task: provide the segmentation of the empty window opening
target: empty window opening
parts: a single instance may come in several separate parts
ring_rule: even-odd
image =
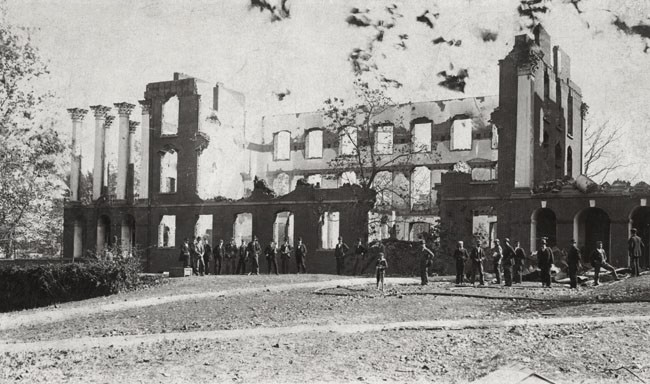
[[[497,217],[496,215],[480,214],[475,213],[473,217],[472,224],[472,233],[474,240],[478,242],[482,247],[491,247],[493,244],[493,242],[496,238],[496,229]]]
[[[162,248],[171,248],[175,247],[176,227],[176,215],[163,215],[160,221],[158,231],[158,246]]]
[[[358,181],[356,172],[352,171],[346,171],[348,172],[343,172],[339,178],[339,186],[344,186],[342,185],[348,184],[353,185],[358,184]]]
[[[233,236],[238,244],[243,240],[247,243],[252,241],[253,231],[253,217],[252,213],[241,213],[236,216],[233,226]]]
[[[555,175],[554,175],[556,179],[561,179],[564,175],[564,166],[563,159],[564,161],[563,151],[561,146],[558,142],[555,147]]]
[[[130,215],[126,215],[123,219],[121,225],[121,249],[122,257],[129,257],[133,256],[133,251],[135,244],[135,219]]]
[[[338,187],[338,179],[336,175],[334,174],[324,174],[321,180],[321,188],[326,189],[334,189]]]
[[[378,206],[390,206],[392,199],[392,173],[389,171],[379,171],[376,175],[373,181],[373,189],[377,192],[376,199]]]
[[[375,137],[375,149],[374,147],[375,154],[393,154],[393,125],[383,125],[376,128]]]
[[[276,214],[274,223],[273,232],[273,239],[278,245],[283,243],[285,238],[288,239],[289,244],[294,244],[294,216],[291,212],[287,211],[283,211]]]
[[[415,210],[425,210],[430,208],[431,178],[431,171],[426,167],[416,167],[413,171],[411,177],[411,208]]]
[[[569,136],[573,136],[573,96],[569,94],[568,98],[567,107],[567,132]]]
[[[322,158],[323,154],[323,131],[320,129],[314,129],[307,131],[306,137],[305,154],[307,159],[316,158]]]
[[[290,192],[290,178],[288,174],[284,173],[279,173],[273,181],[272,187],[276,195],[280,196],[285,195]]]
[[[111,234],[111,222],[109,216],[103,215],[98,218],[97,227],[97,238],[96,249],[97,255],[103,255],[107,248],[110,244]]]
[[[83,234],[85,226],[84,220],[81,218],[77,218],[74,223],[74,231],[73,254],[73,258],[80,258],[83,254]]]
[[[409,224],[410,228],[409,229],[409,241],[415,241],[420,240],[426,237],[430,233],[431,229],[431,224],[424,222],[415,222]]]
[[[160,185],[160,193],[175,193],[177,186],[177,169],[178,155],[176,151],[172,149],[170,149],[161,153]]]
[[[290,160],[290,152],[291,136],[289,131],[282,131],[275,134],[273,143],[274,147],[274,160]]]
[[[413,128],[413,152],[431,152],[431,122],[415,124]]]
[[[200,237],[208,242],[212,247],[213,243],[213,215],[199,215],[196,222],[194,234],[194,238]]]
[[[307,177],[307,181],[308,183],[316,186],[320,186],[322,181],[322,177],[321,174],[312,174]]]
[[[567,165],[566,163],[567,171],[567,176],[571,178],[573,178],[573,160],[572,149],[573,148],[569,147],[567,149]]]
[[[358,131],[356,127],[347,127],[343,129],[339,137],[339,155],[352,155],[356,154],[356,150],[357,140]]]
[[[550,96],[550,81],[549,77],[548,72],[549,71],[545,70],[544,75],[544,94],[545,100],[548,100]]]
[[[451,131],[451,135],[450,146],[451,150],[471,150],[472,144],[472,134],[473,124],[471,119],[458,119],[453,121]]]
[[[498,127],[494,124],[492,124],[491,127],[492,134],[491,141],[491,148],[494,149],[498,149],[499,141]]]
[[[161,135],[175,135],[178,133],[179,117],[179,100],[177,96],[174,96],[167,101],[163,106],[162,113],[162,118]]]
[[[340,216],[339,212],[326,212],[321,215],[320,222],[320,239],[321,241],[320,248],[325,249],[334,249],[338,241],[339,233],[339,228]]]

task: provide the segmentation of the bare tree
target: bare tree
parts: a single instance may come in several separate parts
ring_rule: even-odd
[[[584,138],[585,148],[583,160],[584,168],[583,174],[600,184],[613,172],[627,167],[631,164],[624,163],[624,152],[614,150],[617,143],[622,137],[623,131],[619,125],[614,125],[611,121],[607,120],[600,122],[589,120],[585,120]]]

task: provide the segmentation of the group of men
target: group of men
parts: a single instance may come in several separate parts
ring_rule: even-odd
[[[503,247],[498,239],[494,240],[494,245],[491,249],[493,260],[493,267],[497,284],[501,284],[501,274],[503,271],[503,279],[506,287],[522,283],[522,274],[526,258],[526,253],[517,240],[513,249],[509,239],[505,237]],[[454,258],[456,262],[456,284],[462,284],[464,280],[466,260],[471,260],[470,282],[474,285],[476,276],[478,273],[480,285],[485,285],[483,261],[487,258],[484,250],[477,242],[469,253],[465,248],[463,242],[459,241],[454,252]],[[548,238],[542,238],[537,253],[537,265],[540,271],[540,279],[543,287],[551,287],[551,269],[555,261],[553,252],[547,244]],[[594,269],[594,287],[599,285],[600,270],[604,269],[611,272],[615,280],[620,280],[616,270],[608,261],[607,255],[603,247],[603,241],[596,241],[596,247],[591,255],[591,265]],[[642,256],[645,245],[637,234],[637,229],[631,229],[631,236],[628,241],[628,253],[633,276],[639,276],[640,272],[639,260]],[[577,288],[578,281],[577,276],[581,263],[581,254],[575,240],[571,239],[567,254],[568,274],[571,288]]]
[[[262,254],[262,248],[256,236],[248,243],[243,239],[238,247],[234,238],[228,243],[224,244],[224,240],[219,240],[214,249],[210,246],[207,236],[202,239],[199,235],[191,244],[186,237],[181,247],[179,261],[183,262],[184,268],[191,268],[194,275],[202,276],[208,274],[220,275],[225,274],[246,274],[249,264],[250,268],[248,274],[259,275],[260,269],[259,261]],[[290,244],[286,237],[283,244],[278,247],[275,241],[271,241],[263,251],[267,261],[269,275],[273,270],[275,274],[279,274],[277,257],[280,256],[280,266],[283,274],[289,273],[289,260],[295,258],[297,273],[306,273],[306,266],[307,248],[300,237],[294,249]]]

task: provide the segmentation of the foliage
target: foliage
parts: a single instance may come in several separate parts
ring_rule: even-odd
[[[0,172],[3,176],[0,185],[0,240],[5,246],[6,250],[11,249],[16,241],[23,244],[37,242],[51,241],[51,236],[58,237],[55,228],[62,228],[62,208],[61,199],[65,186],[62,178],[66,148],[53,126],[52,122],[44,118],[48,100],[52,100],[52,95],[38,90],[38,81],[47,75],[47,69],[37,50],[32,44],[29,38],[29,31],[10,25],[5,18],[0,19]],[[0,5],[0,14],[6,14],[5,10]]]
[[[75,263],[19,266],[13,265],[0,268],[0,312],[31,308],[113,294],[123,291],[137,288],[140,284],[139,274],[142,268],[138,258],[128,258],[111,261],[90,261],[82,263]]]
[[[620,140],[625,131],[614,125],[608,120],[598,122],[594,120],[586,120],[584,131],[584,152],[583,161],[584,175],[600,184],[606,180],[610,173],[627,167],[631,164],[624,163],[625,153],[615,150],[616,145]]]

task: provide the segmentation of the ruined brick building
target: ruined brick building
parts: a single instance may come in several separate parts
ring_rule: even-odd
[[[141,161],[136,169],[134,140],[139,126],[128,119],[135,106],[127,103],[117,103],[119,143],[116,196],[108,196],[105,157],[105,139],[112,121],[109,107],[92,105],[95,121],[94,178],[92,204],[79,202],[80,151],[76,138],[87,110],[72,108],[73,143],[71,193],[64,212],[64,257],[79,257],[89,250],[101,251],[117,240],[124,250],[141,248],[147,271],[158,272],[177,264],[178,248],[185,237],[207,235],[213,243],[220,239],[250,240],[254,233],[264,245],[272,239],[302,237],[310,249],[310,272],[334,272],[333,245],[341,234],[351,243],[356,237],[415,239],[440,219],[447,239],[469,239],[481,227],[489,238],[511,236],[532,250],[542,234],[563,247],[572,236],[587,248],[597,238],[616,248],[623,245],[631,224],[641,229],[646,240],[650,235],[650,214],[645,205],[650,191],[643,185],[583,193],[569,185],[559,191],[535,193],[537,186],[548,180],[580,176],[582,164],[582,97],[579,87],[571,81],[569,57],[557,47],[551,48],[550,37],[539,27],[533,40],[519,35],[511,53],[500,62],[500,95],[396,105],[383,120],[401,119],[402,123],[381,125],[375,144],[384,146],[387,155],[418,142],[433,156],[415,155],[409,163],[385,167],[375,182],[405,186],[406,196],[381,192],[376,198],[377,206],[369,213],[376,196],[366,196],[355,184],[356,172],[334,173],[328,162],[350,150],[345,139],[325,129],[322,112],[265,116],[259,126],[246,127],[245,96],[225,87],[175,73],[174,80],[148,84],[144,95],[140,133]],[[265,181],[275,192],[275,197],[265,192],[261,181],[255,189],[254,178]],[[255,141],[246,140],[245,129],[256,129]],[[465,164],[466,172],[451,172],[458,163]],[[372,225],[359,226],[359,218]]]

